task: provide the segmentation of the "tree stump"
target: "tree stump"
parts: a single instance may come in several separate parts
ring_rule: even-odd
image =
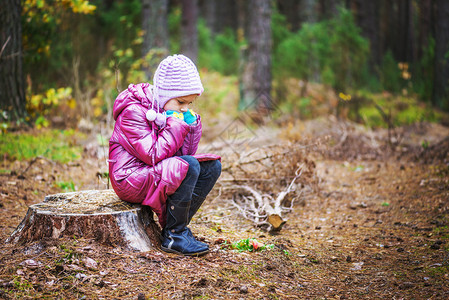
[[[149,207],[136,204],[131,204],[120,200],[113,190],[89,190],[49,195],[45,197],[44,202],[36,204],[30,206],[26,215],[22,221],[6,242],[23,244],[45,238],[57,239],[63,237],[82,237],[95,240],[101,243],[117,246],[124,246],[130,249],[140,251],[148,251],[159,244],[160,227],[154,222],[153,213]]]

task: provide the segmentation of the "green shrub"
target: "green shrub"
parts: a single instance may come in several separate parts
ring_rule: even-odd
[[[432,94],[434,78],[434,72],[435,60],[434,62],[435,54],[435,40],[432,38],[430,38],[429,43],[423,50],[423,55],[421,59],[415,67],[416,68],[414,72],[415,76],[412,80],[413,84],[414,91],[418,94],[420,98],[426,102],[430,103],[431,99],[430,98]]]
[[[381,69],[380,78],[383,88],[384,89],[391,92],[396,93],[400,92],[401,88],[401,73],[399,67],[398,69],[398,64],[395,60],[391,51],[389,50],[384,56],[381,65]]]
[[[418,102],[417,97],[394,96],[386,97],[379,94],[365,94],[368,98],[364,101],[364,105],[360,107],[358,112],[362,117],[364,123],[370,127],[380,127],[387,128],[388,124],[381,115],[380,109],[386,114],[393,126],[398,126],[409,125],[418,122],[426,121],[431,122],[437,122],[444,118],[443,114],[434,110],[427,104]]]
[[[280,80],[290,77],[300,78],[309,81],[321,82],[329,85],[339,90],[345,90],[362,85],[361,79],[366,66],[366,62],[369,54],[369,49],[367,40],[361,36],[360,29],[356,26],[350,11],[341,8],[339,15],[333,19],[314,23],[304,23],[299,31],[289,36],[285,35],[285,40],[281,42],[274,54],[274,77]]]
[[[4,155],[11,160],[27,160],[32,159],[38,156],[42,156],[52,160],[64,163],[81,158],[82,149],[83,148],[72,143],[75,138],[75,134],[79,134],[71,130],[64,131],[54,130],[43,130],[32,133],[15,133],[9,132],[0,134],[0,153]]]
[[[207,27],[203,19],[198,22],[199,44],[198,64],[200,68],[205,68],[210,70],[219,72],[224,75],[237,75],[239,70],[240,50],[241,45],[239,43],[236,36],[232,30],[226,29],[223,33],[217,34],[214,38]]]

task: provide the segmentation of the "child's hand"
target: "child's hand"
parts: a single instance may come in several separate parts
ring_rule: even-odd
[[[179,119],[185,121],[184,118],[184,117],[183,113],[177,112],[178,111],[169,110],[167,111],[166,112],[167,117],[174,117]]]
[[[197,120],[197,116],[195,112],[193,110],[189,109],[186,113],[185,111],[183,115],[184,120],[187,124],[191,124],[196,122]]]

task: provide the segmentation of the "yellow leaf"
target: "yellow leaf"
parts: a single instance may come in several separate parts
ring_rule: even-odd
[[[103,114],[103,112],[101,108],[100,107],[96,107],[94,110],[94,116],[97,117],[98,117]]]
[[[73,98],[72,98],[68,101],[68,105],[70,109],[74,109],[76,106],[76,100]]]

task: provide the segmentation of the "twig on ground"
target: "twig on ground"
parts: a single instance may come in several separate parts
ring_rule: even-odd
[[[273,230],[280,230],[286,221],[283,219],[282,215],[287,212],[292,210],[294,201],[291,202],[290,207],[286,207],[282,205],[286,195],[293,191],[295,182],[303,173],[304,163],[296,170],[295,176],[284,191],[280,192],[275,199],[270,195],[266,194],[262,194],[255,189],[246,185],[233,185],[226,188],[228,189],[250,193],[249,197],[242,194],[238,200],[235,192],[232,199],[232,205],[237,208],[244,218],[252,221],[258,226],[266,224]]]

